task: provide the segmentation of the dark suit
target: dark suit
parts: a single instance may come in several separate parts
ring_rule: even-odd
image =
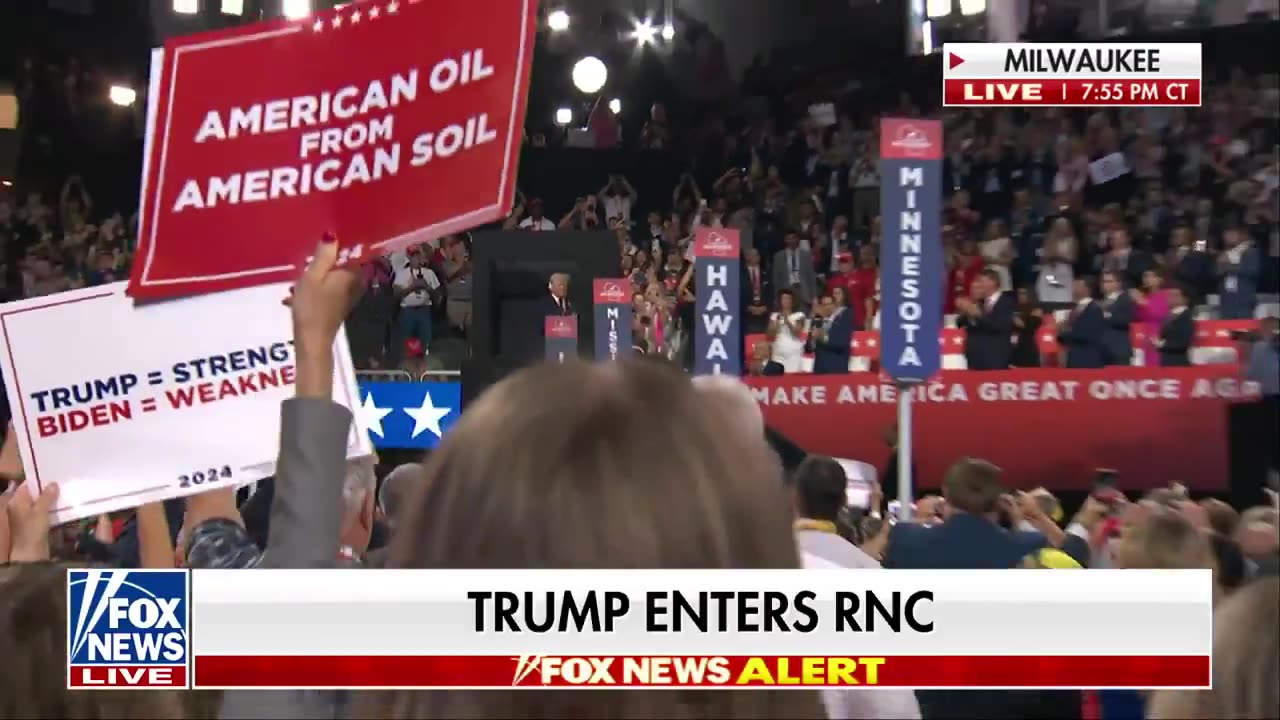
[[[1176,250],[1170,252],[1169,257],[1174,279],[1194,292],[1193,302],[1200,303],[1203,298],[1214,290],[1215,271],[1212,259],[1207,253],[1190,250],[1179,256]]]
[[[1008,369],[1012,351],[1011,340],[1016,303],[1013,293],[1001,292],[988,310],[985,299],[979,316],[961,315],[957,324],[966,330],[965,353],[968,368],[972,370],[999,370]]]
[[[558,303],[553,295],[547,294],[542,301],[542,305],[544,309],[543,316],[568,316],[575,315],[576,311],[568,298],[563,299],[562,304]]]
[[[764,376],[780,376],[785,374],[785,369],[782,364],[772,360],[767,360],[763,366],[761,374]]]
[[[1143,251],[1131,248],[1125,256],[1106,254],[1098,258],[1098,270],[1114,272],[1121,278],[1126,288],[1132,288],[1141,287],[1142,276],[1144,272],[1155,268],[1155,262],[1151,255]]]
[[[1106,323],[1103,312],[1096,302],[1091,301],[1082,307],[1078,306],[1073,310],[1070,318],[1059,332],[1059,340],[1067,349],[1066,368],[1100,368],[1104,366],[1106,354],[1104,342]]]
[[[966,513],[956,513],[940,525],[928,526],[916,523],[902,523],[892,527],[883,562],[885,568],[910,569],[1007,569],[1017,566],[1026,555],[1048,545],[1045,536],[1037,532],[1009,531],[984,518]],[[1087,562],[1089,555],[1087,543],[1074,535],[1068,535],[1062,550],[1083,564]]]
[[[1180,312],[1172,313],[1161,326],[1159,351],[1161,367],[1190,366],[1189,351],[1193,344],[1195,331],[1194,324],[1190,309],[1184,309]]]
[[[842,308],[827,320],[825,331],[821,339],[814,342],[814,374],[843,374],[849,372],[849,360],[853,329],[852,312],[847,308]]]
[[[1131,365],[1132,345],[1130,337],[1130,326],[1133,322],[1135,305],[1132,299],[1123,291],[1113,299],[1102,301],[1102,309],[1106,327],[1103,336],[1106,365]]]
[[[576,314],[574,307],[567,297],[563,299],[563,305],[557,303],[555,297],[548,293],[540,302],[541,311],[537,326],[537,333],[539,337],[545,337],[545,317],[550,316],[571,316]],[[542,350],[538,349],[538,356],[541,356]]]
[[[914,523],[900,523],[891,529],[883,563],[884,568],[909,569],[1008,569],[1017,566],[1026,555],[1047,546],[1047,539],[1039,533],[1005,530],[984,518],[967,514],[955,514],[940,525],[930,527]],[[1010,720],[1043,716],[1044,693],[1032,691],[1005,691],[963,690],[959,691],[916,691],[922,716],[928,720],[939,718],[988,718]],[[1088,544],[1079,537],[1068,535],[1062,549],[1083,565],[1089,556]],[[1072,707],[1057,708],[1061,713],[1071,713]],[[1076,710],[1079,702],[1079,695],[1074,695]]]

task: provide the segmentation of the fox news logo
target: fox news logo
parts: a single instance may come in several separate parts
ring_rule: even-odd
[[[185,571],[176,570],[68,570],[68,649],[68,688],[187,688],[188,652],[188,579]]]

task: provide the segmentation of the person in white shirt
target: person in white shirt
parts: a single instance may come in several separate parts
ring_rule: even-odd
[[[1042,244],[1039,273],[1036,284],[1036,292],[1038,300],[1043,303],[1071,303],[1071,288],[1074,277],[1073,268],[1078,247],[1071,223],[1066,217],[1060,217],[1053,222]]]
[[[518,229],[530,231],[552,231],[556,229],[556,225],[543,215],[543,202],[540,198],[535,198],[529,202],[529,215],[519,222]]]
[[[631,223],[631,217],[630,213],[637,200],[638,194],[634,188],[624,176],[610,174],[608,183],[599,191],[598,196],[602,199],[606,218],[612,223],[616,217],[622,225],[629,227]]]
[[[773,348],[772,360],[782,365],[786,374],[800,372],[803,358],[805,340],[808,330],[807,316],[795,307],[795,297],[792,291],[785,289],[778,293],[778,311],[771,315],[768,335],[772,338]]]
[[[409,249],[406,264],[397,264],[394,268],[393,288],[399,303],[399,313],[396,323],[396,341],[392,347],[394,353],[401,352],[407,340],[413,338],[419,340],[424,348],[429,347],[432,336],[432,304],[441,287],[439,279],[427,265],[423,248],[416,246]]]

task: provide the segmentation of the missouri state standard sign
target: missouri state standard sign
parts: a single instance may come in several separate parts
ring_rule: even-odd
[[[139,300],[182,296],[291,279],[323,233],[335,232],[341,245],[341,262],[355,261],[497,219],[511,208],[535,32],[535,0],[489,0],[483,3],[442,3],[423,0],[368,0],[292,21],[284,20],[176,39],[155,54],[150,88],[138,247],[128,293]]]

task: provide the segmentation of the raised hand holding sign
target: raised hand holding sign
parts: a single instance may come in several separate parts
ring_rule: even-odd
[[[338,264],[360,260],[503,217],[511,206],[536,23],[535,0],[496,0],[482,4],[369,0],[294,21],[284,20],[173,40],[153,58],[137,255],[128,293],[135,298],[154,299],[203,293],[289,280],[296,276],[316,238],[331,230],[343,239]]]

